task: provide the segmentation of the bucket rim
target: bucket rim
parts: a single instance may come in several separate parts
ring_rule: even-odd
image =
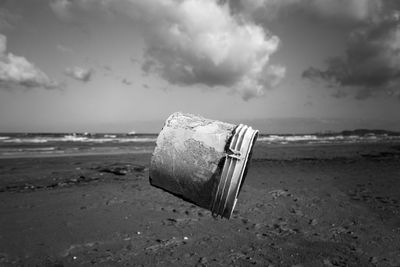
[[[241,186],[245,177],[245,171],[248,165],[249,158],[253,147],[258,135],[258,130],[255,130],[248,126],[240,123],[235,129],[228,148],[226,152],[225,160],[220,179],[214,198],[212,202],[211,209],[213,216],[220,216],[229,219],[231,216],[235,207],[240,189]]]

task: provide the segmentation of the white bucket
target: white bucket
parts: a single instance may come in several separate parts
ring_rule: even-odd
[[[150,184],[163,189],[195,204],[211,211],[214,215],[223,217],[230,218],[235,207],[241,186],[245,178],[253,146],[258,135],[258,131],[242,124],[236,125],[208,119],[189,114],[183,114],[178,112],[171,115],[167,120],[157,139],[157,144],[151,160],[150,171]]]

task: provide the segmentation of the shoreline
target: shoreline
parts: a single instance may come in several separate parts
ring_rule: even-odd
[[[113,151],[109,150],[107,151],[85,152],[76,152],[54,151],[44,152],[39,150],[38,152],[32,151],[27,152],[23,152],[19,155],[12,155],[13,152],[6,152],[6,155],[0,153],[0,159],[23,158],[35,158],[68,157],[90,156],[103,155],[103,156],[110,155],[138,154],[149,154],[153,153],[155,147],[155,143],[148,149],[141,149],[135,150],[127,148],[119,147],[114,146],[110,147],[104,146],[99,148],[103,149],[110,148],[116,149]],[[307,143],[275,144],[270,144],[263,141],[257,141],[255,145],[256,149],[260,147],[267,149],[287,149],[300,148],[308,149],[314,147],[318,149],[326,147],[326,148],[335,147],[333,148],[342,147],[355,147],[359,146],[382,147],[382,146],[399,147],[400,149],[400,142],[398,141],[365,142],[345,143]]]
[[[136,151],[122,151],[108,152],[110,151],[104,152],[86,152],[68,153],[64,153],[44,154],[46,153],[41,154],[23,155],[0,155],[0,159],[20,159],[39,158],[43,158],[64,157],[75,157],[94,156],[98,155],[100,156],[115,155],[144,154],[150,154],[154,151],[152,150],[140,150]]]

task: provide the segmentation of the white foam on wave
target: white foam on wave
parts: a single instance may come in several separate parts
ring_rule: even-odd
[[[155,142],[156,140],[156,138],[122,138],[118,140],[118,141],[122,143],[129,142]]]
[[[79,136],[73,135],[66,135],[59,141],[84,141],[88,139],[88,137]]]
[[[157,138],[143,137],[135,137],[125,138],[123,137],[119,138],[113,135],[107,137],[99,138],[94,138],[82,136],[70,135],[66,135],[63,137],[47,137],[25,138],[7,138],[0,139],[0,141],[7,143],[36,143],[59,142],[71,142],[94,143],[104,143],[111,142],[115,143],[144,142],[155,142]]]
[[[66,140],[63,141],[83,142],[88,143],[108,143],[106,142],[121,143],[140,142],[155,142],[156,140],[156,138],[139,138],[135,137],[137,138],[84,138],[80,139],[78,138]]]
[[[271,136],[266,136],[260,137],[256,140],[263,142],[294,142],[305,141],[318,140],[318,137],[314,135],[302,135],[286,136],[280,135],[269,135]]]
[[[6,140],[10,138],[9,136],[0,136],[0,140]]]
[[[45,143],[49,141],[45,138],[13,138],[11,139],[7,139],[2,142],[9,143]]]

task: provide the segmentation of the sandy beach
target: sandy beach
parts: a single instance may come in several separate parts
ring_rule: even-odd
[[[159,189],[152,187],[148,181],[150,153],[129,153],[54,157],[0,158],[0,266],[7,266],[229,266],[400,266],[400,147],[399,143],[322,145],[266,145],[258,142],[255,147],[251,165],[234,213],[230,220],[212,217],[209,211],[195,206]]]

